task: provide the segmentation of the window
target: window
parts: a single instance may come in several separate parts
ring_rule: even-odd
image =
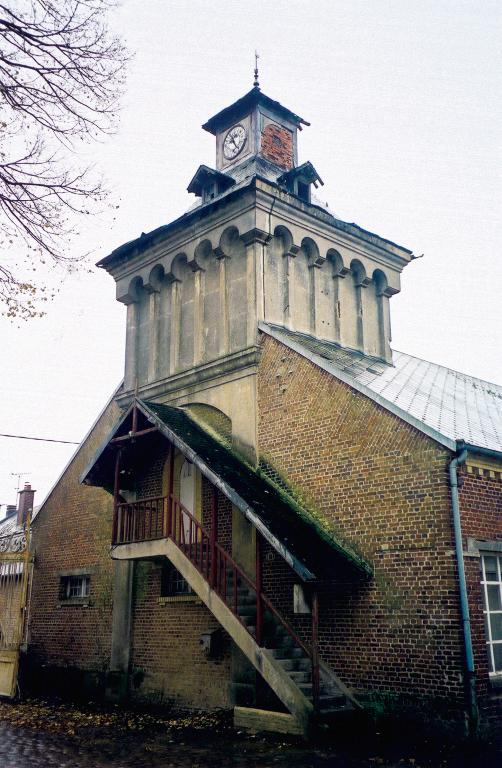
[[[87,598],[90,592],[90,575],[70,575],[61,577],[60,586],[60,600],[81,600]]]
[[[193,593],[189,585],[179,572],[172,565],[168,564],[162,567],[161,586],[161,597],[172,597],[182,595],[192,595]]]
[[[482,578],[482,585],[484,601],[484,613],[489,665],[489,671],[491,675],[502,674],[502,554],[483,554],[481,558]]]
[[[297,183],[297,194],[299,198],[307,202],[310,202],[310,189],[309,184],[299,181]]]

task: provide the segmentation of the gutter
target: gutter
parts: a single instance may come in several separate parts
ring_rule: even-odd
[[[451,491],[451,495],[454,529],[456,559],[457,563],[460,595],[461,613],[463,630],[466,670],[466,691],[469,735],[474,736],[477,731],[479,717],[476,693],[476,678],[474,664],[471,628],[467,592],[463,551],[463,547],[459,500],[457,470],[459,466],[465,463],[468,453],[464,443],[459,443],[458,453],[456,457],[452,459],[449,465],[449,483]]]

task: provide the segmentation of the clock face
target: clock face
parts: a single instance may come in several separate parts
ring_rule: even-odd
[[[237,124],[230,129],[226,135],[223,144],[223,153],[226,159],[230,160],[236,157],[241,152],[245,145],[247,137],[245,128],[241,125]]]

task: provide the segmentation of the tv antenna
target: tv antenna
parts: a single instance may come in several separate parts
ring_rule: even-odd
[[[10,476],[15,477],[17,477],[17,484],[16,493],[19,493],[20,487],[20,480],[22,476],[27,476],[31,473],[27,472],[12,472],[11,471]]]

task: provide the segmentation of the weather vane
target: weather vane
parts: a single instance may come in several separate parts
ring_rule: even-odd
[[[259,88],[258,71],[258,63],[259,55],[257,51],[255,49],[255,59],[254,80],[254,84],[253,82],[254,87]]]

